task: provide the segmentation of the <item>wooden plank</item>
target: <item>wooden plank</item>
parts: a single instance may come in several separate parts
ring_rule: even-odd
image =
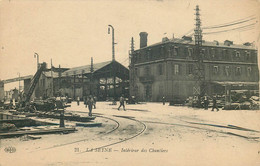
[[[29,134],[33,135],[34,134],[49,134],[63,132],[72,132],[76,131],[76,128],[59,128],[55,129],[49,129],[45,130],[43,129],[31,131],[20,131],[10,132],[4,133],[0,133],[0,137],[9,137],[20,136]]]

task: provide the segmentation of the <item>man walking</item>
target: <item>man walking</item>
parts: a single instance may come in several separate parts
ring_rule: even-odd
[[[211,111],[214,111],[214,108],[216,108],[218,112],[219,110],[217,105],[216,96],[214,96],[213,99],[213,106]]]
[[[118,107],[118,111],[122,105],[124,110],[125,112],[126,110],[125,109],[125,105],[124,104],[125,100],[123,96],[123,94],[120,98],[120,106]]]

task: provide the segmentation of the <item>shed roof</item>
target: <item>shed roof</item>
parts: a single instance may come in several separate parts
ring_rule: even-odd
[[[91,70],[91,65],[85,65],[83,66],[71,68],[68,70],[62,73],[62,76],[69,76],[82,74],[86,74],[91,73],[90,68]],[[112,62],[113,61],[108,61],[104,62],[98,63],[93,64],[93,71],[94,69],[93,73],[94,72],[104,67]]]

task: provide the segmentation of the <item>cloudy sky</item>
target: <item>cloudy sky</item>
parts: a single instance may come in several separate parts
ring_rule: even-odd
[[[101,0],[72,0],[43,0],[34,1],[26,0],[20,1],[8,0],[0,1],[0,80],[17,77],[19,72],[22,76],[34,74],[36,70],[36,60],[34,56],[35,51],[40,57],[40,62],[45,62],[50,63],[50,59],[52,58],[54,66],[69,67],[74,67],[89,64],[92,56],[95,62],[99,62],[111,60],[112,54],[111,47],[111,35],[108,34],[108,24],[114,25],[115,30],[116,54],[116,60],[126,65],[128,64],[128,53],[131,37],[134,37],[135,43],[135,47],[139,49],[139,32],[144,31],[148,33],[148,45],[162,41],[162,37],[166,36],[170,38],[174,35],[176,37],[180,37],[189,31],[194,27],[195,20],[194,11],[196,5],[200,5],[201,13],[202,26],[207,26],[223,24],[253,16],[258,18],[236,26],[225,28],[228,29],[237,28],[237,27],[256,23],[259,18],[260,2],[256,0],[167,0],[137,0],[133,1],[127,0],[109,0],[105,1]],[[258,23],[252,28],[250,27],[243,29],[203,36],[204,40],[214,41],[215,40],[222,42],[227,39],[238,43],[251,42],[259,40],[259,25]],[[204,32],[212,32],[226,29],[216,29],[214,30],[204,30]]]

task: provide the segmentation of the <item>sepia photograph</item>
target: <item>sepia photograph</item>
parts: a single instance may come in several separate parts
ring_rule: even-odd
[[[123,166],[260,166],[260,109],[259,78],[260,0],[254,0],[51,0],[0,0],[0,166]]]

